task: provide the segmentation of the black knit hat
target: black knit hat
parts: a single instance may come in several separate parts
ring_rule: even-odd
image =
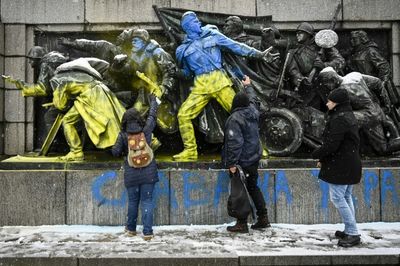
[[[349,98],[348,93],[345,89],[337,88],[339,89],[335,89],[329,94],[328,99],[329,100],[337,104],[341,104],[344,103],[349,102]]]
[[[129,108],[123,115],[121,123],[121,126],[123,130],[129,133],[137,133],[142,131],[145,124],[145,120],[141,117],[140,113],[134,108]]]
[[[232,104],[232,108],[231,109],[233,110],[240,107],[245,107],[249,106],[250,102],[250,100],[248,96],[245,92],[241,91],[234,96]]]

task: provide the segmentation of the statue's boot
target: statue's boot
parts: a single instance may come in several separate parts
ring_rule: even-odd
[[[390,154],[394,152],[400,151],[400,138],[397,138],[390,140],[388,144],[388,153]]]
[[[184,149],[182,152],[173,156],[173,160],[176,161],[185,162],[196,161],[198,157],[197,149]]]
[[[191,121],[189,121],[184,123],[180,123],[179,129],[180,129],[181,136],[184,144],[184,150],[180,153],[173,156],[173,160],[178,161],[186,162],[189,161],[196,161],[198,157],[196,140],[195,138],[194,129],[192,124]]]
[[[70,151],[69,153],[64,156],[59,157],[60,160],[65,161],[83,161],[84,159],[84,153],[81,151]]]

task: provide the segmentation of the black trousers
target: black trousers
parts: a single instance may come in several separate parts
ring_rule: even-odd
[[[243,170],[246,177],[247,188],[250,195],[254,203],[255,207],[257,211],[256,213],[258,217],[262,216],[267,215],[266,203],[265,202],[263,194],[257,184],[258,178],[258,162],[254,164],[246,167],[242,167]]]

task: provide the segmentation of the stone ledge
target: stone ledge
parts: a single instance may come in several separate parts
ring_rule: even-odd
[[[240,261],[239,265],[399,265],[399,259],[400,255],[388,255],[384,254],[380,255],[366,255],[338,255],[332,256],[314,255],[310,255],[284,256],[286,255],[278,256],[239,256]]]
[[[283,255],[279,256],[237,256],[233,254],[205,257],[181,257],[177,256],[171,257],[151,256],[140,256],[120,258],[118,257],[102,258],[66,257],[31,257],[17,258],[6,257],[0,258],[0,265],[17,266],[23,265],[36,266],[64,265],[73,266],[100,266],[104,265],[107,266],[150,265],[183,265],[187,266],[194,265],[219,265],[217,266],[232,265],[399,265],[399,259],[400,255],[388,255],[384,254],[380,255],[344,255],[326,256],[320,255],[314,256],[310,255],[300,256],[287,256]]]

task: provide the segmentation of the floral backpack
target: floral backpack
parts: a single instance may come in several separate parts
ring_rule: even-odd
[[[151,162],[153,160],[154,156],[153,152],[151,148],[148,144],[146,140],[145,136],[143,132],[142,132],[134,134],[128,133],[128,153],[127,158],[129,166],[136,168],[140,168],[148,166]]]

